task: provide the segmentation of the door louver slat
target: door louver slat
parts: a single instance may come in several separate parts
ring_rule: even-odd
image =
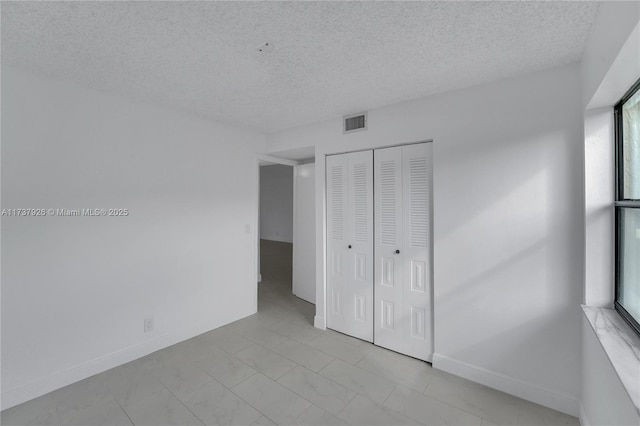
[[[333,238],[339,240],[343,240],[344,203],[343,172],[343,166],[333,166],[331,169],[331,178],[333,186],[332,198],[333,204],[331,213]]]
[[[428,179],[426,158],[416,158],[409,161],[410,198],[409,202],[410,216],[410,244],[414,247],[427,247],[428,239],[428,225],[430,221],[428,206]]]
[[[396,184],[395,180],[396,174],[396,162],[392,160],[382,161],[380,167],[380,221],[380,236],[382,244],[396,244]]]
[[[368,216],[368,210],[370,201],[367,196],[368,194],[368,172],[367,165],[363,163],[364,164],[355,164],[353,168],[353,182],[354,215],[354,237],[356,241],[367,242],[369,233],[368,230],[369,225]]]

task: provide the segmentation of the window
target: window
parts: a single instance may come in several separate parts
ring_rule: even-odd
[[[640,79],[614,107],[616,150],[616,199],[615,203],[616,269],[615,308],[640,335]]]

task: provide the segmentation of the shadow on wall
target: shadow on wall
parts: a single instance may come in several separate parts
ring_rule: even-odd
[[[436,280],[436,350],[458,360],[514,377],[522,377],[535,383],[537,371],[555,369],[557,389],[572,394],[571,382],[579,377],[579,305],[581,301],[582,251],[574,249],[581,243],[582,212],[580,208],[582,193],[574,184],[582,173],[580,162],[572,160],[577,142],[559,127],[544,133],[532,128],[502,137],[500,141],[481,140],[465,145],[441,146],[437,156],[438,172],[436,179],[449,181],[447,194],[435,193],[435,219],[438,223],[434,244],[436,274],[448,277],[447,283]],[[452,205],[451,198],[460,200],[457,208],[439,213],[439,204]],[[444,187],[440,181],[436,188]]]

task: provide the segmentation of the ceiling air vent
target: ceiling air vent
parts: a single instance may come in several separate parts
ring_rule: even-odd
[[[344,133],[350,133],[355,131],[366,130],[367,128],[367,112],[355,114],[352,115],[344,116]]]

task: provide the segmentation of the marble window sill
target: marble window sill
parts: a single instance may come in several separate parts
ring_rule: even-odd
[[[614,309],[592,307],[582,305],[584,313],[621,381],[630,398],[640,414],[640,338]]]

